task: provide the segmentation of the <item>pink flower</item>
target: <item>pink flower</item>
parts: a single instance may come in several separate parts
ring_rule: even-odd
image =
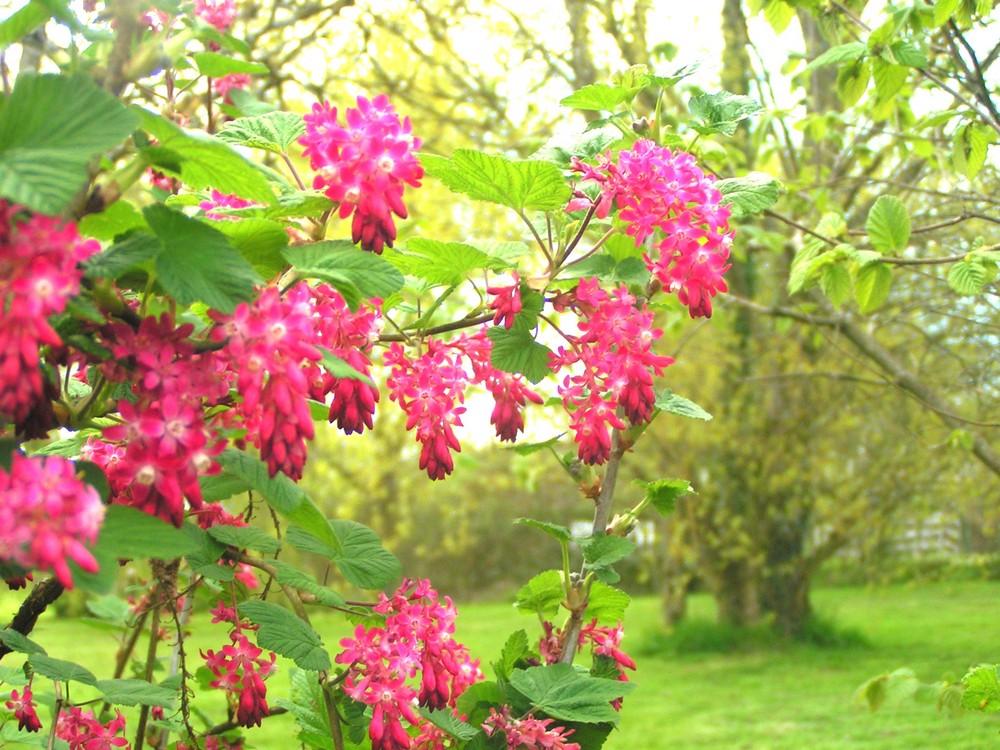
[[[506,329],[510,329],[513,325],[516,314],[522,310],[520,290],[520,278],[518,272],[513,272],[513,283],[508,286],[488,286],[485,292],[495,296],[489,307],[495,311],[494,324],[498,325],[503,324]]]
[[[487,735],[491,737],[498,732],[505,736],[508,750],[580,750],[580,745],[566,740],[575,730],[552,726],[555,722],[552,718],[540,720],[531,715],[520,718],[511,718],[508,707],[503,707],[500,712],[490,708],[490,716],[483,722],[483,728]]]
[[[212,80],[212,88],[214,93],[223,99],[226,104],[233,104],[229,96],[229,92],[234,89],[244,90],[249,88],[252,81],[251,75],[245,74],[233,73]]]
[[[234,22],[237,12],[235,0],[195,0],[195,15],[221,32],[227,32]]]
[[[71,559],[87,572],[97,572],[97,561],[84,545],[95,543],[106,510],[96,490],[81,480],[72,462],[57,456],[27,458],[15,452],[9,473],[0,468],[0,545],[0,559],[9,560],[27,569],[52,570],[60,582],[69,589],[73,587],[72,574],[67,564]]]
[[[330,199],[340,204],[339,217],[345,218],[353,213],[352,239],[366,249],[380,254],[384,246],[392,247],[397,234],[392,214],[406,219],[407,211],[402,199],[405,184],[419,187],[423,170],[413,153],[420,147],[420,139],[412,137],[409,117],[401,121],[385,95],[378,95],[372,101],[360,95],[357,99],[358,109],[347,108],[344,126],[339,123],[337,110],[325,102],[314,104],[311,114],[305,115],[306,133],[300,140],[315,172],[314,187],[323,190]]]
[[[199,208],[206,212],[206,217],[215,220],[237,220],[241,217],[218,212],[218,209],[238,209],[258,205],[252,201],[243,199],[233,194],[224,194],[212,188],[210,192],[210,199],[199,202]],[[233,77],[233,75],[215,80],[213,86]],[[234,86],[229,86],[223,91],[218,93],[223,94]],[[248,83],[250,76],[246,76]],[[244,86],[235,86],[240,88]]]
[[[7,708],[14,710],[14,715],[18,720],[18,729],[30,732],[38,732],[41,726],[32,697],[32,693],[29,686],[24,688],[23,695],[19,696],[18,690],[12,690],[11,697],[5,704]]]
[[[244,627],[237,619],[229,636],[233,644],[224,646],[217,652],[210,650],[201,654],[215,678],[210,685],[228,692],[237,705],[237,721],[242,727],[261,726],[262,718],[269,715],[264,681],[275,669],[276,654],[271,653],[265,658],[262,650],[250,642],[243,633]],[[229,610],[220,604],[219,618],[228,620]]]
[[[69,744],[69,750],[111,750],[115,748],[129,747],[128,739],[116,735],[125,730],[125,720],[120,711],[116,711],[116,718],[105,724],[101,724],[91,711],[85,711],[75,706],[61,712],[58,716],[55,735]]]

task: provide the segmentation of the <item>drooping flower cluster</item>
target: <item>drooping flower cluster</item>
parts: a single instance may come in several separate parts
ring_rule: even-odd
[[[132,383],[131,402],[125,398],[119,402],[120,424],[105,429],[101,440],[89,439],[82,454],[99,465],[107,474],[115,503],[130,505],[178,526],[183,522],[186,499],[194,509],[200,507],[202,500],[198,477],[214,470],[214,457],[224,448],[224,441],[203,419],[204,406],[218,403],[228,395],[228,378],[216,353],[198,353],[188,338],[194,330],[191,324],[177,326],[169,314],[143,319],[137,330],[120,323],[108,325],[102,334],[115,359],[100,366],[101,372],[111,381]]]
[[[93,712],[75,707],[70,707],[59,714],[56,726],[55,736],[67,742],[70,750],[111,750],[115,748],[129,748],[130,744],[126,738],[118,735],[125,731],[126,721],[121,712],[116,710],[116,717],[106,724],[99,722]]]
[[[461,416],[465,411],[464,403],[466,387],[471,384],[482,384],[496,400],[491,421],[502,440],[514,440],[524,426],[521,410],[529,400],[535,403],[542,403],[541,397],[529,389],[520,376],[496,370],[489,362],[493,343],[482,329],[474,334],[461,336],[449,342],[432,339],[425,340],[426,349],[422,355],[411,360],[400,345],[394,344],[384,358],[391,369],[387,382],[392,400],[396,401],[407,415],[406,429],[413,431],[422,448],[418,466],[426,470],[431,479],[442,479],[454,470],[454,461],[450,451],[460,452],[461,447],[453,428],[462,425]],[[465,370],[466,359],[470,366],[470,371]]]
[[[25,457],[15,452],[9,473],[0,467],[0,555],[0,560],[7,560],[27,569],[52,570],[59,581],[68,588],[73,587],[72,574],[67,563],[72,560],[87,572],[97,572],[97,562],[84,545],[95,542],[106,511],[97,492],[92,486],[83,482],[71,461],[57,456]]]
[[[233,194],[224,194],[212,188],[209,198],[200,202],[198,207],[207,213],[205,217],[216,220],[237,220],[239,217],[220,212],[219,209],[235,209],[244,208],[255,205],[254,201],[247,200]],[[213,85],[219,84],[231,76],[216,80]],[[223,91],[220,95],[228,91],[231,86]]]
[[[18,730],[30,732],[39,732],[41,724],[36,711],[30,684],[28,684],[20,695],[17,689],[12,690],[10,699],[5,704],[7,708],[13,710],[14,716],[18,721]]]
[[[195,15],[221,32],[227,32],[235,21],[237,10],[235,0],[195,0],[194,5]]]
[[[596,618],[582,629],[579,642],[581,649],[588,641],[592,646],[592,654],[613,660],[618,672],[618,681],[629,682],[625,669],[636,670],[636,663],[621,648],[621,642],[624,632],[620,621],[616,627],[598,626]],[[611,703],[616,710],[620,710],[622,703],[622,698],[617,698]]]
[[[688,307],[691,317],[711,317],[712,297],[728,290],[722,274],[729,268],[728,261],[733,235],[728,223],[730,212],[714,182],[714,177],[703,172],[690,154],[658,146],[649,140],[640,140],[629,150],[621,151],[615,163],[607,155],[600,158],[596,168],[574,158],[573,169],[582,173],[583,179],[597,181],[602,186],[595,213],[598,218],[607,218],[614,203],[620,211],[619,218],[626,223],[626,231],[640,245],[658,230],[664,235],[653,244],[656,252],[643,255],[647,267],[668,291],[677,293],[679,301]],[[568,208],[574,210],[596,206],[581,192]]]
[[[522,309],[520,286],[520,277],[517,272],[513,272],[513,283],[509,285],[496,285],[487,287],[486,292],[495,297],[490,303],[490,309],[495,310],[494,325],[502,325],[509,330],[513,326],[515,317]]]
[[[491,707],[490,716],[483,722],[483,728],[486,734],[491,737],[498,732],[505,736],[507,750],[580,750],[580,744],[568,741],[568,737],[573,734],[575,730],[557,726],[553,727],[554,719],[538,719],[531,715],[519,718],[511,717],[508,707],[503,707],[499,712]]]
[[[336,657],[336,662],[348,666],[344,683],[346,695],[373,708],[369,732],[373,750],[398,750],[411,747],[411,739],[403,725],[403,720],[414,727],[422,723],[413,706],[423,706],[436,710],[454,706],[457,698],[467,687],[482,678],[478,662],[471,660],[467,648],[453,640],[456,610],[448,596],[441,600],[428,581],[405,580],[392,597],[381,594],[373,610],[386,618],[384,627],[356,626],[354,637],[340,640],[344,651]],[[420,687],[411,684],[415,677]]]
[[[45,392],[41,362],[41,347],[61,345],[61,339],[49,324],[47,318],[64,310],[68,299],[78,293],[82,274],[77,265],[101,249],[94,240],[81,240],[73,223],[64,224],[57,218],[43,216],[19,217],[17,208],[0,200],[0,422],[5,418],[19,424],[26,420]]]
[[[228,621],[234,626],[230,634],[231,645],[224,646],[217,652],[210,650],[201,654],[215,679],[209,684],[229,693],[236,705],[236,718],[238,724],[245,727],[260,726],[263,718],[270,713],[266,698],[266,686],[263,681],[275,670],[276,654],[269,652],[268,656],[248,639],[243,631],[256,629],[241,622],[234,608],[227,607],[220,602],[213,612],[213,622]]]
[[[361,95],[357,99],[358,108],[348,108],[345,113],[345,125],[340,125],[337,109],[326,103],[315,103],[310,114],[305,115],[306,133],[300,140],[315,172],[314,187],[323,190],[330,199],[340,204],[339,216],[344,219],[353,213],[352,239],[366,249],[380,254],[384,246],[392,247],[396,237],[393,214],[406,219],[407,211],[402,198],[405,185],[419,186],[424,172],[414,153],[421,144],[420,139],[412,136],[409,118],[400,119],[384,94],[369,100]]]
[[[568,346],[560,347],[552,356],[550,367],[556,371],[579,364],[578,371],[565,376],[557,389],[569,413],[580,460],[588,464],[601,464],[609,458],[611,447],[610,428],[625,429],[625,419],[635,425],[651,420],[655,400],[652,377],[660,375],[674,360],[652,351],[652,344],[662,333],[652,327],[653,315],[644,304],[640,307],[624,285],[609,292],[601,288],[597,279],[582,279],[573,294],[561,301],[560,306],[571,307],[580,315],[579,335],[569,335]]]

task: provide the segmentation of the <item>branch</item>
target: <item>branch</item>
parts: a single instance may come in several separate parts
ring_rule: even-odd
[[[492,313],[473,318],[467,318],[427,329],[421,332],[421,335],[426,336],[453,331],[476,326],[492,321],[494,317]],[[384,334],[379,337],[379,342],[404,342],[409,340],[404,334]]]
[[[7,627],[25,636],[31,633],[39,617],[47,608],[50,604],[54,603],[65,590],[64,586],[57,580],[53,578],[48,578],[37,584],[23,602]],[[13,650],[4,643],[0,642],[0,659]]]

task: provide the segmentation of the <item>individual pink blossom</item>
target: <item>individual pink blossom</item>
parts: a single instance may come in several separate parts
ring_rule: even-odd
[[[486,288],[486,292],[494,297],[490,304],[490,309],[495,310],[494,324],[502,325],[508,330],[513,326],[515,317],[522,309],[520,289],[520,278],[518,272],[513,272],[513,284],[502,286],[493,285]]]
[[[233,73],[212,80],[212,89],[215,94],[223,99],[226,104],[232,104],[229,94],[232,89],[245,90],[251,86],[252,79],[251,75],[247,74]]]
[[[407,211],[402,199],[405,185],[418,187],[424,172],[414,153],[420,146],[420,139],[412,136],[409,118],[400,119],[384,94],[369,100],[361,95],[357,99],[357,109],[348,108],[345,113],[345,125],[340,124],[337,110],[326,102],[314,104],[310,114],[305,115],[306,133],[300,140],[315,172],[314,187],[323,190],[330,199],[340,204],[339,216],[344,219],[354,213],[351,238],[363,248],[380,254],[385,246],[392,247],[397,235],[392,214],[406,219]]]
[[[196,16],[222,32],[228,31],[235,21],[237,10],[235,0],[195,0],[194,7]]]
[[[236,621],[234,629],[230,633],[231,645],[224,646],[217,652],[210,650],[201,653],[207,666],[215,678],[210,685],[228,692],[237,705],[237,722],[243,727],[260,726],[263,718],[270,713],[266,698],[266,688],[264,681],[275,669],[276,654],[272,653],[265,657],[261,649],[249,641],[242,631],[246,628]]]
[[[70,750],[111,750],[115,748],[130,748],[128,740],[117,734],[124,733],[126,722],[120,711],[116,711],[116,718],[105,724],[100,723],[91,711],[70,706],[59,714],[56,725],[56,737],[67,742]]]
[[[606,218],[615,204],[628,233],[640,247],[655,232],[662,238],[652,244],[656,251],[643,255],[648,268],[668,291],[675,293],[693,317],[711,317],[713,296],[728,289],[722,276],[729,267],[728,261],[733,235],[728,223],[730,212],[714,182],[714,177],[703,172],[690,154],[655,145],[651,140],[636,141],[632,149],[621,151],[613,162],[609,153],[599,158],[597,168],[574,158],[572,168],[588,180],[598,182],[602,189],[595,203],[581,193],[569,204],[569,211],[591,207],[598,218]]]
[[[32,697],[30,686],[25,687],[20,697],[17,689],[12,690],[10,699],[5,704],[7,708],[13,710],[15,718],[18,719],[18,730],[30,732],[39,732],[41,724],[36,711],[36,707]]]
[[[256,205],[253,201],[247,200],[233,194],[224,194],[212,188],[209,199],[199,202],[199,208],[206,212],[206,217],[215,220],[237,220],[241,217],[224,213],[220,213],[218,209],[235,209],[244,208]],[[220,82],[226,79],[216,79],[213,85]]]
[[[14,453],[9,473],[0,467],[0,549],[0,559],[11,561],[26,569],[52,570],[60,582],[69,589],[73,584],[68,562],[72,561],[88,572],[97,572],[97,562],[86,546],[95,542],[104,517],[105,508],[96,490],[81,480],[72,461],[56,456],[28,457]]]
[[[505,735],[507,750],[580,750],[580,744],[567,741],[569,737],[575,730],[557,726],[553,727],[554,719],[537,719],[533,715],[517,718],[511,718],[508,707],[503,707],[500,711],[490,708],[490,716],[483,722],[483,728],[487,735],[491,737],[498,733]]]
[[[674,359],[654,353],[652,345],[662,332],[652,327],[653,315],[644,304],[640,305],[623,284],[610,292],[603,289],[596,279],[582,279],[573,294],[560,300],[561,308],[575,310],[580,317],[578,335],[568,335],[567,346],[561,347],[551,356],[550,367],[557,371],[569,370],[557,389],[570,416],[570,423],[581,461],[590,464],[601,464],[610,456],[611,442],[610,429],[625,429],[627,420],[632,424],[640,424],[651,420],[655,402],[653,377],[660,375]]]

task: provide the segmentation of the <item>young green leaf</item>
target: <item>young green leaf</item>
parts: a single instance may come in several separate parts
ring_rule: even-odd
[[[336,548],[322,540],[309,530],[294,526],[290,527],[286,535],[288,543],[300,550],[324,556],[335,563],[346,580],[359,588],[374,590],[383,588],[393,582],[401,575],[402,569],[398,559],[383,547],[380,539],[375,532],[362,524],[345,520],[333,520],[327,525],[338,541]]]
[[[752,172],[742,177],[719,180],[716,185],[723,197],[723,203],[730,204],[733,218],[740,218],[759,213],[772,206],[778,201],[782,190],[781,183],[772,176],[759,172]]]
[[[576,539],[581,548],[585,562],[584,567],[589,570],[597,570],[608,567],[630,555],[638,546],[633,542],[625,537],[602,534],[594,535]]]
[[[532,383],[538,383],[550,373],[548,365],[551,352],[549,348],[537,342],[529,331],[521,330],[515,327],[508,330],[497,325],[488,329],[487,334],[493,343],[491,355],[491,365],[504,372],[521,373]]]
[[[663,516],[673,512],[677,499],[685,495],[695,493],[688,480],[676,479],[661,479],[649,482],[634,480],[636,484],[644,488],[646,497],[654,508]]]
[[[107,679],[96,681],[96,687],[104,695],[105,699],[112,703],[127,706],[135,706],[142,705],[149,706],[172,707],[179,697],[178,690],[153,684],[143,679]]]
[[[267,66],[261,63],[243,60],[214,52],[200,52],[192,56],[196,66],[200,74],[208,77],[219,78],[233,74],[242,74],[261,75],[266,74],[270,71]]]
[[[533,578],[519,590],[514,604],[517,609],[523,612],[543,616],[551,616],[557,612],[565,596],[562,580],[562,574],[557,570],[550,570],[537,575]]]
[[[654,406],[657,410],[704,421],[710,421],[713,417],[700,406],[688,399],[673,393],[669,389],[665,389],[658,394]]]
[[[560,101],[560,106],[584,110],[615,112],[624,104],[631,101],[636,96],[637,90],[601,83],[597,83],[582,87]]]
[[[740,122],[763,112],[764,108],[756,101],[746,96],[724,92],[708,94],[692,98],[688,107],[696,119],[692,127],[702,135],[720,133],[729,136],[733,135]]]
[[[960,705],[966,709],[992,713],[1000,711],[1000,676],[997,665],[987,665],[977,666],[963,677],[962,682],[965,688]]]
[[[267,554],[277,553],[281,548],[281,542],[262,530],[252,526],[244,526],[240,527],[221,524],[207,529],[208,535],[218,542],[239,549],[252,549]]]
[[[834,306],[839,307],[850,298],[852,290],[850,273],[842,263],[830,263],[824,267],[820,279],[820,287],[830,300]]]
[[[561,542],[569,542],[572,536],[569,529],[560,525],[529,518],[522,518],[514,519],[515,524],[534,528],[546,534],[555,538]]]
[[[511,674],[510,681],[513,687],[525,696],[536,709],[556,719],[588,723],[607,722],[617,725],[619,715],[610,702],[627,694],[635,688],[634,684],[615,680],[595,678],[580,673],[570,664],[553,664],[546,666],[532,667],[526,670],[518,669]]]
[[[131,507],[116,504],[107,506],[104,521],[94,549],[114,558],[155,558],[168,560],[185,555],[194,549],[191,539],[182,531],[161,519]]]
[[[257,644],[262,648],[291,659],[300,668],[313,671],[330,669],[332,665],[329,655],[323,647],[322,639],[314,629],[286,609],[272,603],[258,600],[249,600],[238,604],[238,610],[241,615],[249,619],[251,623],[259,626],[256,635]]]
[[[219,139],[231,144],[258,149],[278,154],[284,154],[305,132],[305,125],[301,115],[288,112],[274,111],[260,116],[238,118],[227,123],[218,134]]]
[[[387,254],[387,260],[399,271],[406,275],[422,279],[435,286],[453,286],[461,284],[472,271],[483,269],[505,269],[509,264],[467,244],[456,242],[445,242],[424,238],[413,238],[408,242],[404,251]]]
[[[235,221],[222,220],[214,222],[212,226],[226,236],[230,243],[262,278],[272,279],[286,269],[286,264],[282,252],[288,244],[288,236],[283,225],[277,222],[257,217],[248,217]]]
[[[341,607],[345,606],[345,600],[339,593],[318,583],[311,575],[282,560],[275,560],[270,563],[276,570],[276,580],[280,583],[291,587],[315,597],[316,601],[326,606]]]
[[[853,282],[855,294],[859,309],[862,314],[867,314],[881,307],[887,297],[892,284],[892,273],[888,266],[883,263],[871,263],[859,267],[855,272]]]
[[[878,198],[872,206],[866,220],[866,229],[870,240],[877,250],[883,253],[893,253],[906,247],[911,231],[911,224],[908,212],[902,201],[894,196],[884,195]]]
[[[978,257],[970,256],[954,264],[950,269],[947,278],[949,286],[958,294],[968,296],[979,294],[991,278],[993,274],[988,271],[986,267]]]
[[[494,672],[499,680],[507,680],[518,662],[527,656],[530,652],[527,634],[524,630],[517,630],[510,635],[502,649],[498,661],[493,663]]]
[[[345,279],[355,286],[362,298],[367,299],[375,297],[385,298],[400,290],[405,282],[403,276],[394,266],[381,256],[360,250],[349,242],[341,240],[321,242],[287,248],[282,254],[301,276],[323,280]]]
[[[45,649],[19,632],[9,627],[0,629],[0,641],[6,646],[13,651],[30,655],[35,654],[46,654]]]
[[[838,64],[844,62],[857,60],[866,54],[867,48],[865,43],[855,42],[840,45],[832,47],[818,56],[807,65],[805,70],[810,71],[823,66]]]
[[[586,613],[588,619],[597,619],[598,623],[604,625],[616,625],[622,620],[631,598],[624,592],[600,581],[595,581],[591,586]]]

